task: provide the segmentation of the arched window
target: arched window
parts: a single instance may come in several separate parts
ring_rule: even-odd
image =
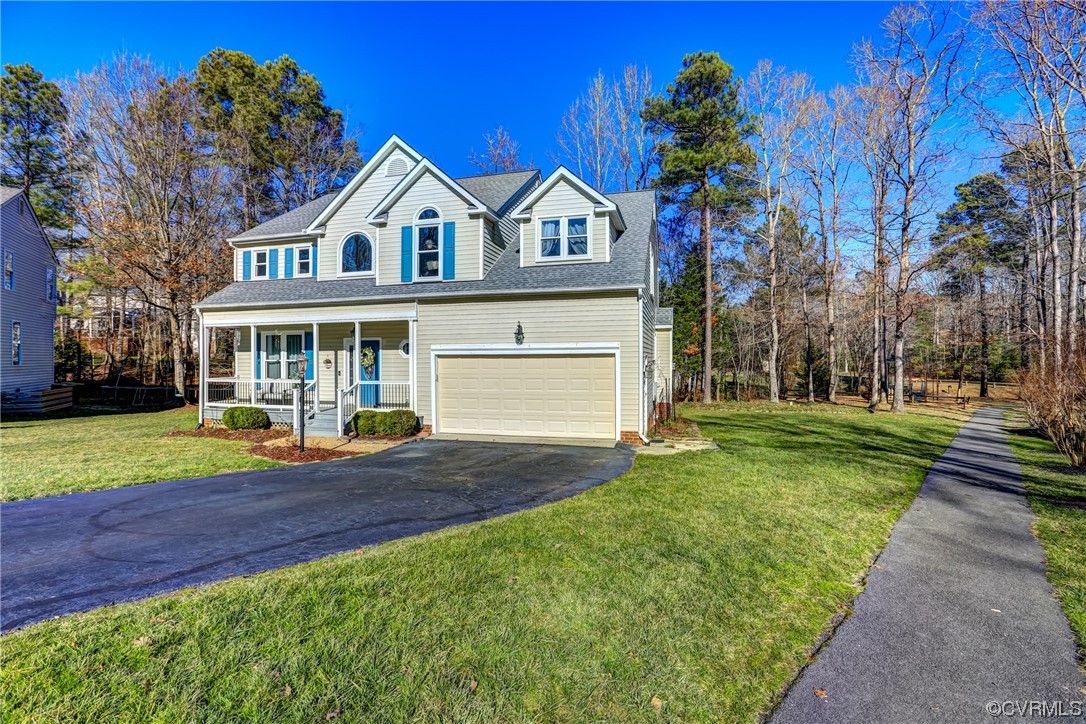
[[[361,233],[355,233],[348,236],[343,240],[340,253],[340,274],[368,274],[373,272],[373,252],[372,243],[366,235]]]
[[[439,211],[433,208],[424,208],[416,215],[415,230],[416,279],[441,279],[441,238],[442,234],[441,215]]]

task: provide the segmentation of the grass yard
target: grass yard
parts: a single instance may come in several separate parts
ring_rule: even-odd
[[[242,442],[188,437],[162,437],[171,431],[194,428],[198,420],[195,407],[156,412],[116,413],[76,408],[76,410],[44,417],[9,417],[0,422],[0,452],[3,470],[0,499],[7,501],[209,475],[224,472],[275,467],[279,464],[242,453]]]
[[[891,526],[910,503],[928,468],[952,440],[960,421],[930,415],[872,415],[851,408],[725,405],[688,411],[704,433],[718,439],[723,451],[640,458],[630,473],[571,499],[500,518],[340,555],[316,562],[38,624],[2,638],[3,708],[9,721],[326,721],[656,721],[659,717],[753,723],[773,704],[830,623],[847,609],[872,558],[886,542]]]
[[[1063,456],[1057,452],[1052,444],[1025,423],[1018,414],[1009,415],[1010,426],[1009,441],[1020,463],[1030,505],[1038,517],[1033,529],[1041,542],[1047,558],[1047,573],[1076,637],[1080,652],[1086,652],[1086,472],[1073,470]]]

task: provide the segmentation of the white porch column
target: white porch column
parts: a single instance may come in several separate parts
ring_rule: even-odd
[[[319,324],[315,321],[312,325],[313,337],[314,387],[314,398],[318,412],[320,409],[319,377],[321,368],[320,357]]]
[[[258,342],[256,325],[250,323],[249,327],[250,331],[250,373],[249,377],[250,389],[250,403],[255,407],[257,398],[257,393],[255,380],[258,376],[257,371],[258,360],[257,349]]]
[[[360,406],[360,393],[361,387],[356,383],[360,382],[360,347],[361,323],[357,319],[354,323],[354,349],[353,358],[350,363],[354,366],[351,376],[355,377],[356,381],[355,394],[355,410]]]
[[[198,425],[202,425],[204,421],[205,402],[207,391],[207,386],[209,345],[207,337],[207,329],[201,312],[197,312],[199,321],[199,330],[198,353],[199,357],[198,372]]]
[[[409,319],[409,370],[410,392],[410,401],[411,409],[415,410],[415,414],[419,416],[417,400],[417,349],[416,345],[417,329],[417,319]]]

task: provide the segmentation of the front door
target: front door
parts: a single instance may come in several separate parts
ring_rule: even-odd
[[[363,383],[380,381],[380,339],[361,339],[359,350],[359,381]],[[379,384],[362,384],[360,398],[362,407],[377,407],[380,403],[380,395]]]

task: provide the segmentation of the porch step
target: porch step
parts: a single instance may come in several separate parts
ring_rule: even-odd
[[[320,412],[311,419],[307,421],[305,426],[306,434],[316,437],[339,437],[343,432],[337,429],[336,420],[336,414],[335,410]]]

